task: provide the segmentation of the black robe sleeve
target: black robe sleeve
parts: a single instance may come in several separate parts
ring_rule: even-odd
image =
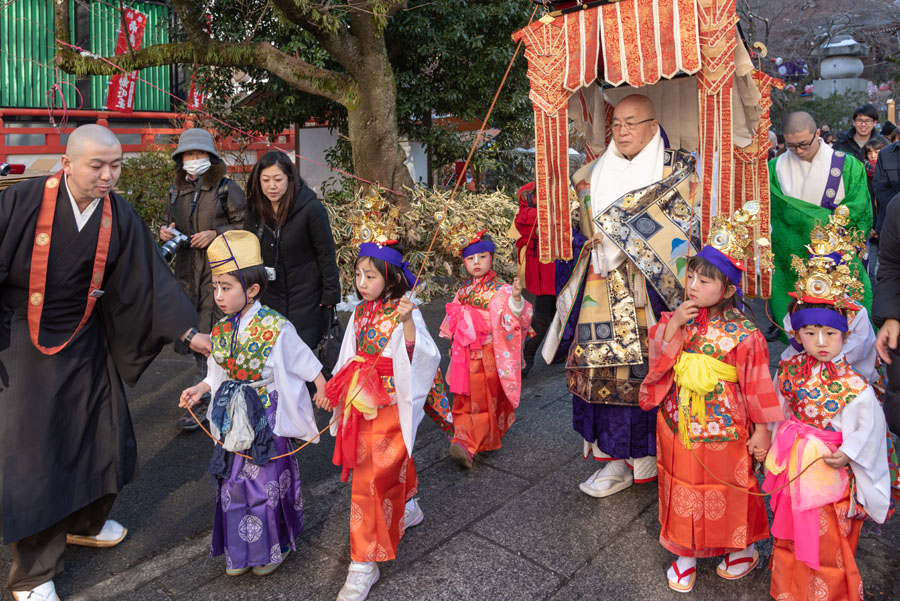
[[[104,283],[104,294],[99,303],[110,354],[120,375],[129,386],[134,386],[143,372],[165,345],[179,339],[190,328],[198,323],[198,315],[169,267],[159,253],[151,233],[133,208],[119,196],[113,194],[114,219],[121,241],[121,251],[114,264],[108,266],[108,273]]]

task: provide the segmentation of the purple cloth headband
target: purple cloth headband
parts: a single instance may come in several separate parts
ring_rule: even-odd
[[[704,246],[697,256],[706,260],[717,268],[736,288],[736,304],[739,310],[743,310],[743,294],[741,286],[743,274],[743,271],[736,266],[727,255],[711,246]]]
[[[816,307],[804,308],[797,310],[791,314],[791,328],[796,331],[805,326],[814,325],[828,326],[846,333],[849,329],[847,318],[836,310]]]
[[[489,240],[479,240],[467,246],[462,251],[463,258],[476,254],[486,252],[494,253],[496,250],[495,244]]]
[[[416,286],[417,282],[416,276],[409,270],[409,262],[403,261],[402,254],[398,251],[388,246],[382,246],[375,243],[361,243],[359,253],[359,257],[367,257],[380,259],[394,266],[401,268],[408,283],[413,290]]]

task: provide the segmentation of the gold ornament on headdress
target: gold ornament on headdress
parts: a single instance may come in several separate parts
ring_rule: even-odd
[[[859,301],[863,299],[864,284],[858,280],[858,270],[855,264],[852,270],[850,264],[854,256],[864,259],[867,254],[864,233],[854,228],[847,228],[849,221],[849,210],[845,205],[839,205],[834,211],[825,226],[818,220],[810,235],[810,243],[806,247],[811,255],[805,260],[793,254],[791,266],[799,275],[795,286],[797,298],[802,300],[806,297],[821,300],[840,308],[852,306],[854,301]],[[835,261],[835,255],[840,256],[840,261]]]
[[[754,241],[758,249],[757,263],[760,269],[771,271],[774,266],[769,240],[765,237],[753,239],[755,229],[758,224],[760,208],[758,201],[748,201],[738,210],[734,212],[730,218],[718,215],[713,217],[707,241],[707,245],[719,250],[744,268],[746,259],[754,256]]]
[[[398,230],[396,223],[399,217],[399,210],[395,207],[387,208],[388,204],[377,190],[373,188],[369,195],[365,200],[362,210],[354,212],[348,220],[352,230],[351,243],[357,247],[363,243],[375,243],[381,245],[396,242]]]
[[[465,222],[460,219],[454,219],[446,218],[441,225],[441,245],[451,254],[458,255],[477,238],[479,233],[486,229],[477,224],[469,222]],[[439,212],[435,217],[440,220],[441,216]]]

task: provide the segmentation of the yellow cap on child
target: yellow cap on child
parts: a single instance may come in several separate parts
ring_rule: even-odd
[[[230,230],[216,237],[207,249],[208,260],[212,271],[212,275],[219,275],[254,266],[263,264],[258,238],[253,233],[242,230]]]

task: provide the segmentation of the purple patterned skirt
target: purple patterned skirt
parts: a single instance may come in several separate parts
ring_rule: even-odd
[[[284,550],[295,549],[295,539],[303,529],[301,485],[296,455],[273,460],[261,467],[239,456],[234,456],[230,479],[216,478],[217,493],[214,528],[210,556],[214,557],[225,553],[227,569],[241,569],[245,567],[260,566],[280,561]],[[281,454],[291,450],[288,439],[274,436],[276,450]],[[270,426],[274,424],[276,402],[273,398],[272,405],[265,410]]]
[[[616,459],[639,458],[656,455],[656,419],[657,409],[647,411],[631,406],[588,403],[573,394],[573,428],[589,443],[597,442],[598,449]]]

